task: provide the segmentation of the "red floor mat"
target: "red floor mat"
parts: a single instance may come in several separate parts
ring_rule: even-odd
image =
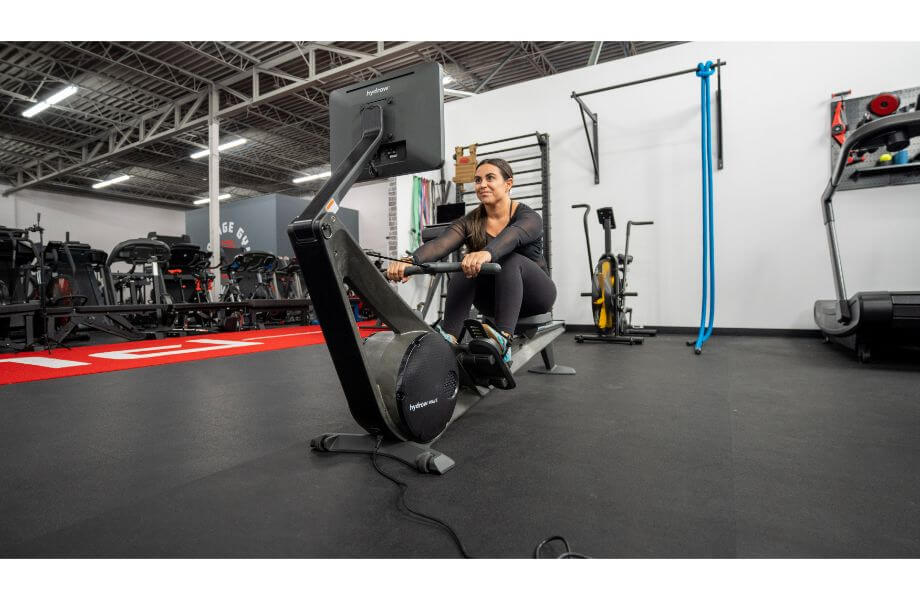
[[[81,375],[175,363],[320,344],[325,342],[319,326],[314,325],[172,338],[160,340],[77,347],[72,349],[59,348],[51,351],[0,355],[0,385],[29,381]],[[361,329],[362,338],[375,333],[375,329]],[[360,324],[370,326],[373,321]]]

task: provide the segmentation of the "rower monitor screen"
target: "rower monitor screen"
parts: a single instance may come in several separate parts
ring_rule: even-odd
[[[362,137],[361,114],[365,107],[375,104],[382,106],[384,130],[382,144],[358,177],[358,182],[437,169],[444,164],[443,91],[441,66],[435,63],[425,63],[385,74],[373,80],[354,84],[330,93],[331,163],[334,170],[342,163]],[[373,163],[376,173],[370,171]]]

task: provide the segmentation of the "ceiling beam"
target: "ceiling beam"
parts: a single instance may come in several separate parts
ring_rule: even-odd
[[[520,47],[514,47],[486,77],[473,91],[475,93],[479,93],[486,85],[520,50]]]
[[[6,141],[15,143],[19,143],[41,149],[45,151],[64,153],[71,152],[66,147],[48,142],[35,140],[30,138],[20,136],[15,133],[8,131],[2,131],[0,134],[0,141]]]
[[[440,44],[435,43],[431,45],[434,48],[447,59],[458,67],[467,75],[474,80],[474,82],[478,88],[483,85],[483,80],[476,75],[469,67],[449,54]],[[430,60],[430,59],[422,55],[425,60]],[[487,90],[491,89],[486,86],[483,87]]]
[[[593,44],[592,49],[589,56],[588,62],[588,66],[593,66],[597,64],[599,59],[602,47],[604,42],[602,41],[595,41]]]
[[[107,97],[119,102],[126,102],[134,104],[144,111],[155,110],[155,106],[144,104],[135,99],[111,94],[101,89],[88,87],[80,82],[81,77],[63,78],[49,71],[14,63],[4,59],[0,59],[0,63],[33,73],[42,77],[43,83],[55,82],[67,85],[76,85],[81,88],[81,92],[88,92]],[[115,85],[146,94],[161,101],[170,101],[167,97],[150,92],[144,92],[129,83],[95,72],[85,71],[86,76],[91,76],[106,81]],[[21,81],[27,81],[10,74],[4,74],[0,76]],[[37,87],[33,84],[33,96],[37,95],[41,87],[41,83]],[[123,108],[118,108],[123,112],[139,115],[138,111],[130,111]]]
[[[213,43],[244,59],[248,61],[254,66],[260,62],[258,58],[232,46],[232,45],[222,42],[218,41]]]
[[[213,80],[167,62],[126,45],[118,42],[112,42],[113,45],[121,49],[145,60],[153,63],[165,69],[172,74],[173,70],[189,78],[201,82],[204,86],[209,86],[215,83]],[[203,53],[210,58],[215,58]]]
[[[147,131],[147,136],[143,135],[144,123],[145,119],[157,118],[157,123],[162,123],[164,118],[172,112],[177,115],[176,122],[180,124],[179,115],[181,111],[179,106],[188,102],[195,102],[180,123],[184,124],[201,104],[203,98],[201,94],[190,94],[176,101],[167,100],[167,104],[171,109],[164,110],[160,107],[143,115],[135,116],[133,121],[128,121],[128,129],[138,128],[137,140],[152,136],[154,131]],[[116,149],[122,144],[114,144],[114,139],[126,140],[125,126],[120,124],[109,130],[97,125],[97,129],[103,129],[104,133],[75,144],[70,150],[80,151],[87,155],[87,149],[100,142],[108,142],[109,146]],[[297,58],[305,58],[302,49],[298,48],[273,58],[257,66],[253,69],[270,68]],[[228,87],[230,85],[250,76],[249,73],[241,73],[217,82],[203,79],[209,85],[215,85],[245,101],[247,96]],[[65,46],[89,55],[94,58],[108,62],[112,62],[111,58],[70,43],[64,43]],[[54,59],[25,48],[16,49],[20,51],[29,52],[46,60]],[[14,177],[21,170],[37,166],[37,162],[20,166],[13,173]],[[57,155],[43,157],[44,161],[57,158]],[[310,121],[315,125],[328,130],[324,125]],[[313,100],[307,97],[310,102],[328,108]],[[312,57],[312,47],[308,46],[306,49]],[[113,65],[121,66],[120,62],[114,60]],[[78,131],[74,134],[86,136]],[[311,88],[321,92],[318,88],[311,86]],[[142,70],[138,72],[146,75]]]
[[[189,93],[196,93],[200,91],[200,88],[190,87],[185,83],[174,80],[166,79],[154,73],[138,67],[126,63],[125,59],[127,55],[125,53],[115,56],[110,55],[111,48],[116,47],[126,52],[122,46],[112,43],[102,48],[103,52],[99,53],[70,42],[61,42],[67,47],[115,66],[174,87]],[[141,53],[135,52],[136,55],[144,56]]]
[[[179,133],[205,126],[210,118],[206,115],[195,117],[190,110],[179,123],[161,132],[143,135],[143,124],[146,119],[162,116],[163,112],[174,111],[178,119],[181,107],[178,101],[149,114],[124,129],[114,129],[108,132],[109,151],[45,174],[23,169],[19,172],[23,173],[23,183],[2,193],[6,196],[18,190],[41,184],[60,176],[141,147],[152,142],[167,139]],[[241,101],[221,109],[216,113],[218,118],[232,116],[256,106],[299,92],[310,87],[316,82],[326,78],[347,74],[412,52],[425,42],[405,42],[390,47],[368,58],[354,60],[346,64],[328,69],[301,82],[293,83],[267,93]],[[86,143],[84,147],[107,140],[104,134],[94,138]],[[117,135],[126,142],[117,145],[112,142]],[[126,132],[131,133],[131,141],[127,141]],[[240,74],[233,77],[247,77],[247,74]],[[126,131],[138,127],[137,131]]]
[[[329,43],[318,42],[318,43],[311,44],[317,49],[319,49],[334,53],[361,59],[369,58],[373,56],[372,54],[349,49],[341,48]]]
[[[533,42],[522,42],[518,45],[527,53],[527,58],[532,65],[537,69],[541,76],[551,75],[557,73],[557,69],[538,46]]]
[[[11,149],[0,148],[0,153],[2,153],[17,157],[18,158],[23,158],[28,160],[32,160],[36,158],[34,155]]]
[[[54,110],[52,114],[56,117],[74,121],[84,126],[104,130],[111,127],[120,125],[120,121],[64,105],[55,105]],[[0,95],[2,95],[26,102],[33,103],[34,99],[19,93],[0,88]],[[97,119],[106,123],[96,123],[78,118],[75,114],[93,119]],[[31,120],[31,122],[37,123],[41,121]]]
[[[210,60],[210,61],[237,72],[246,72],[247,69],[237,65],[228,62],[222,58],[209,53],[199,48],[188,42],[176,42],[182,47],[192,52],[197,55]]]

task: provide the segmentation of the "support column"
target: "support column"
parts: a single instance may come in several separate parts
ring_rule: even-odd
[[[213,87],[210,93],[208,129],[209,127],[209,174],[208,178],[209,186],[209,240],[212,253],[211,264],[218,264],[221,254],[220,237],[221,233],[220,228],[219,191],[220,187],[219,172],[219,119],[217,115],[219,108],[219,98],[217,89]],[[212,270],[214,282],[210,295],[210,300],[215,302],[219,299],[221,283],[219,266]]]

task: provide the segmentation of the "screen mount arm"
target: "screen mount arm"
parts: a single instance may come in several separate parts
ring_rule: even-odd
[[[362,125],[362,137],[341,164],[335,167],[330,178],[317,193],[310,204],[299,217],[295,219],[295,223],[306,221],[314,223],[310,228],[298,227],[298,233],[303,234],[305,229],[322,229],[321,218],[335,206],[330,201],[342,200],[379,147],[383,139],[383,109],[377,104],[371,104],[363,109],[361,117]],[[315,237],[321,231],[313,231]]]

